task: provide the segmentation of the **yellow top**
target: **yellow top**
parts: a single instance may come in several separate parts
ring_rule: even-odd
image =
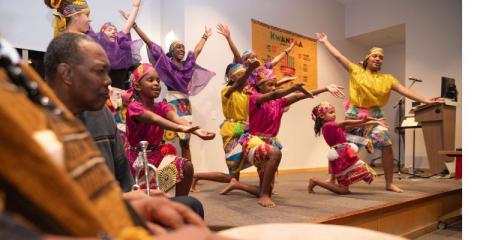
[[[388,101],[393,83],[398,83],[398,80],[393,75],[376,72],[372,72],[369,70],[364,69],[360,66],[356,64],[350,63],[348,66],[350,75],[349,86],[350,101],[354,106],[364,108],[383,107]]]
[[[225,94],[230,87],[231,86],[225,86],[221,91],[221,97],[222,103],[223,113],[226,119],[238,121],[248,121],[248,106],[249,96],[242,92],[235,91],[231,94],[229,98],[225,97]]]

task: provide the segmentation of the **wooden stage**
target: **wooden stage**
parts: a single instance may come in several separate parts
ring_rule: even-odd
[[[402,193],[392,193],[384,190],[384,177],[379,175],[371,185],[362,182],[355,184],[350,188],[353,194],[340,196],[316,186],[312,195],[307,192],[308,179],[313,176],[323,180],[327,178],[326,172],[318,172],[288,173],[278,175],[275,190],[279,194],[272,197],[278,207],[271,209],[265,208],[258,205],[254,197],[244,192],[234,191],[224,196],[218,194],[226,184],[206,181],[201,181],[198,187],[201,192],[191,194],[203,203],[205,211],[205,221],[214,230],[221,230],[233,227],[264,223],[298,222],[338,224],[362,227],[408,237],[415,237],[436,229],[439,219],[452,211],[461,209],[462,200],[462,180],[433,178],[427,179],[409,179],[403,173],[400,181],[396,174],[394,182],[406,191]],[[258,184],[257,178],[253,176],[242,177],[241,181],[251,184]],[[377,172],[382,172],[379,168]]]

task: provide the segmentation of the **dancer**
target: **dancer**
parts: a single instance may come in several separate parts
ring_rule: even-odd
[[[149,144],[149,149],[148,158],[149,162],[158,167],[161,161],[168,155],[175,155],[174,147],[168,144],[164,144],[162,139],[164,128],[176,131],[192,133],[205,140],[210,140],[214,138],[216,134],[192,126],[187,122],[179,117],[168,103],[162,102],[155,103],[154,100],[160,93],[160,89],[159,76],[151,64],[141,64],[134,72],[132,79],[133,87],[128,90],[123,96],[123,101],[127,106],[126,134],[128,141],[128,146],[126,150],[129,163],[133,171],[133,165],[136,160],[140,150],[138,142],[146,140]],[[193,173],[193,167],[189,159],[174,157],[173,161],[166,167],[171,175],[167,176],[169,185],[176,185],[176,196],[183,195],[188,195],[190,189]]]
[[[134,23],[134,29],[146,44],[149,55],[150,62],[161,77],[161,80],[166,84],[168,91],[166,97],[167,102],[173,105],[179,116],[188,122],[192,123],[192,111],[189,96],[197,95],[208,83],[215,73],[203,68],[196,63],[196,60],[200,54],[207,40],[212,34],[211,28],[205,27],[205,31],[200,40],[195,47],[194,51],[189,51],[185,60],[185,45],[180,41],[174,41],[170,46],[168,53],[165,53],[161,47],[155,43],[151,41],[149,37]],[[191,159],[191,155],[189,143],[191,135],[182,133],[174,133],[166,131],[165,134],[165,140],[172,142],[178,138],[182,153],[183,158]],[[118,11],[127,20],[130,16],[122,11]]]
[[[309,181],[308,192],[313,194],[313,188],[317,185],[338,194],[350,194],[349,186],[354,183],[362,180],[368,183],[372,182],[375,175],[375,172],[357,156],[358,147],[352,143],[348,144],[345,132],[345,127],[357,127],[364,126],[381,125],[386,127],[384,119],[375,119],[367,118],[352,120],[347,120],[340,122],[335,122],[336,118],[335,108],[329,102],[323,102],[312,109],[312,118],[315,122],[314,129],[316,136],[323,135],[326,142],[331,148],[328,155],[329,165],[329,173],[333,175],[337,181],[338,185],[332,180],[322,182],[312,177]]]
[[[265,68],[257,75],[256,88],[257,92],[251,95],[249,101],[249,127],[248,132],[241,137],[239,141],[243,147],[243,154],[248,157],[248,161],[256,167],[259,175],[260,181],[259,187],[249,187],[233,179],[224,192],[225,194],[235,189],[242,190],[259,197],[258,202],[261,206],[272,208],[276,206],[271,198],[272,184],[274,181],[274,175],[280,162],[282,155],[280,150],[283,148],[276,137],[279,130],[282,116],[285,108],[296,102],[319,94],[328,91],[334,96],[342,98],[344,95],[342,91],[342,87],[332,84],[324,88],[317,89],[309,92],[303,88],[303,84],[296,84],[286,89],[276,89],[276,77],[272,70]]]
[[[393,75],[380,72],[384,59],[383,49],[376,47],[371,48],[369,52],[365,57],[362,66],[353,63],[336,49],[329,41],[326,33],[316,33],[318,41],[324,45],[332,56],[348,71],[350,76],[349,99],[344,104],[346,112],[345,114],[347,119],[361,119],[365,117],[383,118],[384,114],[382,107],[387,104],[392,89],[405,97],[427,104],[431,104],[440,102],[437,97],[431,98],[426,98],[417,94],[412,90],[407,88],[401,84]],[[404,191],[393,183],[393,158],[392,141],[387,128],[381,125],[375,125],[366,127],[355,127],[347,130],[347,137],[348,141],[358,144],[362,144],[356,137],[367,138],[373,143],[374,148],[382,151],[382,160],[385,176],[386,184],[385,188],[389,191],[400,192]]]
[[[227,82],[226,86],[221,91],[221,96],[223,112],[225,119],[220,128],[220,134],[222,137],[225,154],[226,163],[228,168],[229,174],[218,172],[195,173],[191,191],[198,192],[196,185],[199,180],[207,180],[227,183],[234,179],[239,181],[240,171],[251,166],[242,155],[242,147],[238,142],[240,136],[244,134],[247,127],[248,119],[248,101],[249,95],[243,91],[245,86],[246,81],[252,71],[259,66],[259,62],[255,61],[249,65],[247,70],[240,64],[228,64],[225,76]],[[223,190],[220,194],[224,194]]]

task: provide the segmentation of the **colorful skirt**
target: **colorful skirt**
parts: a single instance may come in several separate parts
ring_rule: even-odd
[[[379,125],[374,125],[370,126],[350,128],[346,129],[347,136],[347,140],[360,146],[364,146],[368,144],[373,144],[374,149],[382,149],[392,145],[392,140],[387,128]],[[360,108],[352,105],[350,101],[346,101],[344,105],[346,117],[348,119],[362,119],[366,117],[381,118],[385,115],[382,109],[377,107],[368,109],[364,108]]]
[[[192,124],[192,107],[189,98],[184,94],[180,92],[176,91],[168,91],[166,95],[165,100],[171,105],[178,116],[183,119]],[[173,142],[177,138],[180,140],[188,141],[190,137],[190,133],[176,132],[168,130],[165,130],[164,135],[164,140],[168,142]]]
[[[267,137],[252,135],[249,133],[245,133],[240,137],[239,142],[242,145],[243,153],[247,158],[249,162],[257,168],[257,171],[261,180],[263,179],[264,169],[266,162],[268,159],[268,154],[271,148],[276,148],[281,151],[282,146],[276,137]]]
[[[166,192],[184,179],[183,173],[185,165],[185,163],[190,160],[175,156],[176,152],[174,146],[170,144],[164,144],[147,149],[147,156],[149,165],[149,171],[152,172],[149,178],[151,188],[156,188]],[[128,147],[126,150],[131,172],[142,190],[146,187],[145,182],[143,160],[138,153],[140,152],[138,147]]]
[[[244,133],[247,126],[246,122],[240,121],[235,121],[230,119],[226,119],[220,126],[220,135],[222,136],[223,144],[225,155],[226,162],[230,175],[232,176],[239,173],[242,170],[247,168],[251,166],[251,163],[247,161],[243,156],[242,146],[239,142],[240,138]]]
[[[338,144],[332,147],[329,152],[328,156],[329,164],[329,173],[334,175],[340,185],[344,186],[348,186],[354,183],[362,180],[370,184],[373,180],[376,175],[375,171],[371,168],[357,156],[358,147],[354,144],[348,143],[344,143],[342,144]]]

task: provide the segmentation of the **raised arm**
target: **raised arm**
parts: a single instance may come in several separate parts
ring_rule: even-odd
[[[295,41],[293,41],[289,44],[291,45],[288,47],[283,51],[279,54],[271,61],[272,67],[274,67],[279,63],[281,59],[287,55],[288,55],[289,51],[290,53],[291,51],[295,45]]]
[[[132,27],[135,23],[136,18],[138,14],[141,2],[141,0],[132,0],[132,5],[133,5],[132,9],[123,29],[123,32],[126,34],[130,33],[130,31]]]
[[[192,125],[184,119],[179,117],[175,112],[176,111],[171,111],[167,113],[166,117],[168,120],[173,122],[184,126],[188,126],[192,127]],[[193,134],[196,135],[202,139],[205,140],[210,140],[214,138],[215,137],[215,133],[207,131],[198,127],[196,127],[193,131],[189,131]]]
[[[150,38],[141,30],[135,22],[132,25],[132,26],[141,39],[144,41],[147,46],[147,47],[151,47],[150,46],[152,42]],[[119,14],[126,20],[128,20],[129,19],[129,15],[125,12],[122,10],[118,10]]]
[[[243,75],[233,83],[233,84],[227,91],[224,95],[225,95],[225,97],[229,98],[231,94],[235,91],[241,91],[245,85],[246,82],[251,73],[260,65],[259,61],[255,61],[249,65],[247,69]]]
[[[413,100],[421,102],[425,104],[429,104],[438,103],[443,102],[439,100],[438,97],[427,98],[419,95],[414,91],[411,89],[407,88],[401,84],[397,82],[392,85],[392,90],[393,90],[406,97]]]
[[[201,52],[207,40],[212,34],[212,29],[205,26],[205,31],[203,35],[200,40],[195,47],[194,52],[195,58],[197,58]]]
[[[345,89],[341,86],[340,86],[333,84],[331,84],[327,86],[326,87],[317,89],[310,92],[312,96],[315,96],[327,91],[331,93],[335,97],[343,99],[345,96],[342,90],[343,89]],[[290,105],[296,102],[310,97],[310,96],[303,93],[294,93],[292,94],[287,96],[287,105]]]
[[[174,122],[168,119],[162,117],[150,111],[145,111],[144,113],[138,116],[134,117],[135,120],[149,124],[152,124],[157,125],[165,129],[180,132],[191,132],[196,130],[200,128],[197,126],[193,126],[187,123],[187,124],[182,123]],[[169,111],[172,112],[174,111]]]
[[[346,57],[342,54],[341,54],[339,50],[338,50],[329,42],[328,37],[325,33],[321,33],[317,32],[316,34],[318,41],[324,44],[324,45],[332,56],[348,71],[348,66],[351,61]]]
[[[217,27],[218,33],[219,33],[225,37],[234,56],[234,62],[237,63],[241,63],[242,59],[241,60],[241,55],[233,41],[231,37],[231,34],[229,29],[227,25],[222,24],[218,24]]]

